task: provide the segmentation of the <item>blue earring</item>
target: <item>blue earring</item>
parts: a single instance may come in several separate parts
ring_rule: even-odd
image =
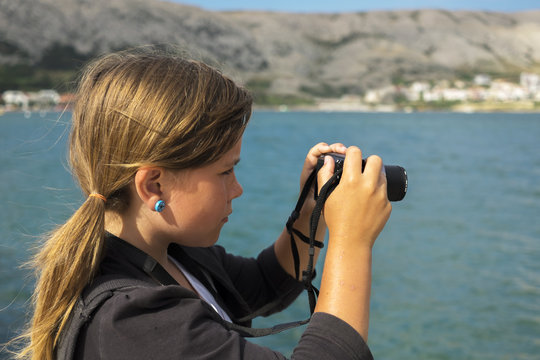
[[[155,204],[155,208],[154,206],[155,211],[160,212],[162,212],[165,207],[166,204],[165,203],[163,200],[158,200]]]

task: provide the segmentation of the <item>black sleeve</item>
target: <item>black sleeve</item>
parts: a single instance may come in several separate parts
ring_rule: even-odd
[[[260,253],[257,258],[246,258],[228,254],[222,247],[216,246],[212,249],[216,255],[220,260],[235,288],[249,305],[253,311],[279,298],[280,302],[270,311],[263,315],[268,315],[282,310],[289,306],[298,296],[304,289],[303,283],[297,281],[284,270],[279,263],[275,254],[273,245],[267,248]]]
[[[293,354],[292,359],[363,359],[361,360],[374,359],[367,345],[359,333],[348,324],[335,316],[325,313],[315,313],[312,318]]]
[[[195,297],[188,291],[179,286],[164,286],[162,287],[143,287],[120,290],[99,309],[79,339],[77,351],[77,359],[146,359],[244,359],[249,360],[286,359],[283,355],[261,346],[249,342],[235,332],[226,329],[218,315],[203,301]],[[354,359],[359,360],[372,359],[369,350],[358,333],[351,327],[342,321],[328,314],[316,313],[291,357],[296,360],[311,359],[336,359],[343,360]]]

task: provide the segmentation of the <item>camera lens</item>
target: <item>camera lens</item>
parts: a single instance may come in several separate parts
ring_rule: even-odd
[[[384,165],[387,181],[387,196],[390,201],[399,201],[403,199],[407,191],[408,183],[407,172],[403,167],[396,165]]]

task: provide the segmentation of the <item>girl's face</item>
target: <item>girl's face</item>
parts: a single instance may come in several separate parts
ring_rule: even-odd
[[[227,152],[216,162],[200,168],[183,170],[174,174],[176,178],[169,192],[167,206],[172,214],[172,221],[176,230],[178,230],[173,241],[182,245],[207,247],[213,245],[218,239],[222,226],[228,221],[228,217],[232,212],[232,200],[240,196],[243,191],[235,176],[234,167],[240,161],[241,140],[239,140],[234,147]]]

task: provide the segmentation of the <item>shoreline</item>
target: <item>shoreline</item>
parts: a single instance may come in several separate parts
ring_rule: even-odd
[[[426,106],[425,104],[389,105],[346,104],[336,103],[331,104],[301,105],[287,105],[271,106],[254,104],[253,109],[260,111],[293,112],[355,112],[378,113],[411,113],[434,112],[474,113],[540,113],[540,104],[532,102],[494,103],[489,102],[477,103],[460,103],[448,107]]]
[[[540,113],[540,103],[531,101],[527,102],[497,103],[492,102],[470,103],[461,103],[446,107],[428,106],[425,104],[389,105],[371,105],[360,103],[343,103],[338,101],[333,102],[329,99],[325,99],[317,104],[311,105],[263,105],[253,104],[253,111],[290,112],[333,112],[380,113],[441,113],[445,112],[458,113]],[[27,117],[34,113],[39,114],[70,111],[67,107],[50,107],[52,108],[20,109],[7,109],[0,107],[0,116],[11,113],[25,113]]]

